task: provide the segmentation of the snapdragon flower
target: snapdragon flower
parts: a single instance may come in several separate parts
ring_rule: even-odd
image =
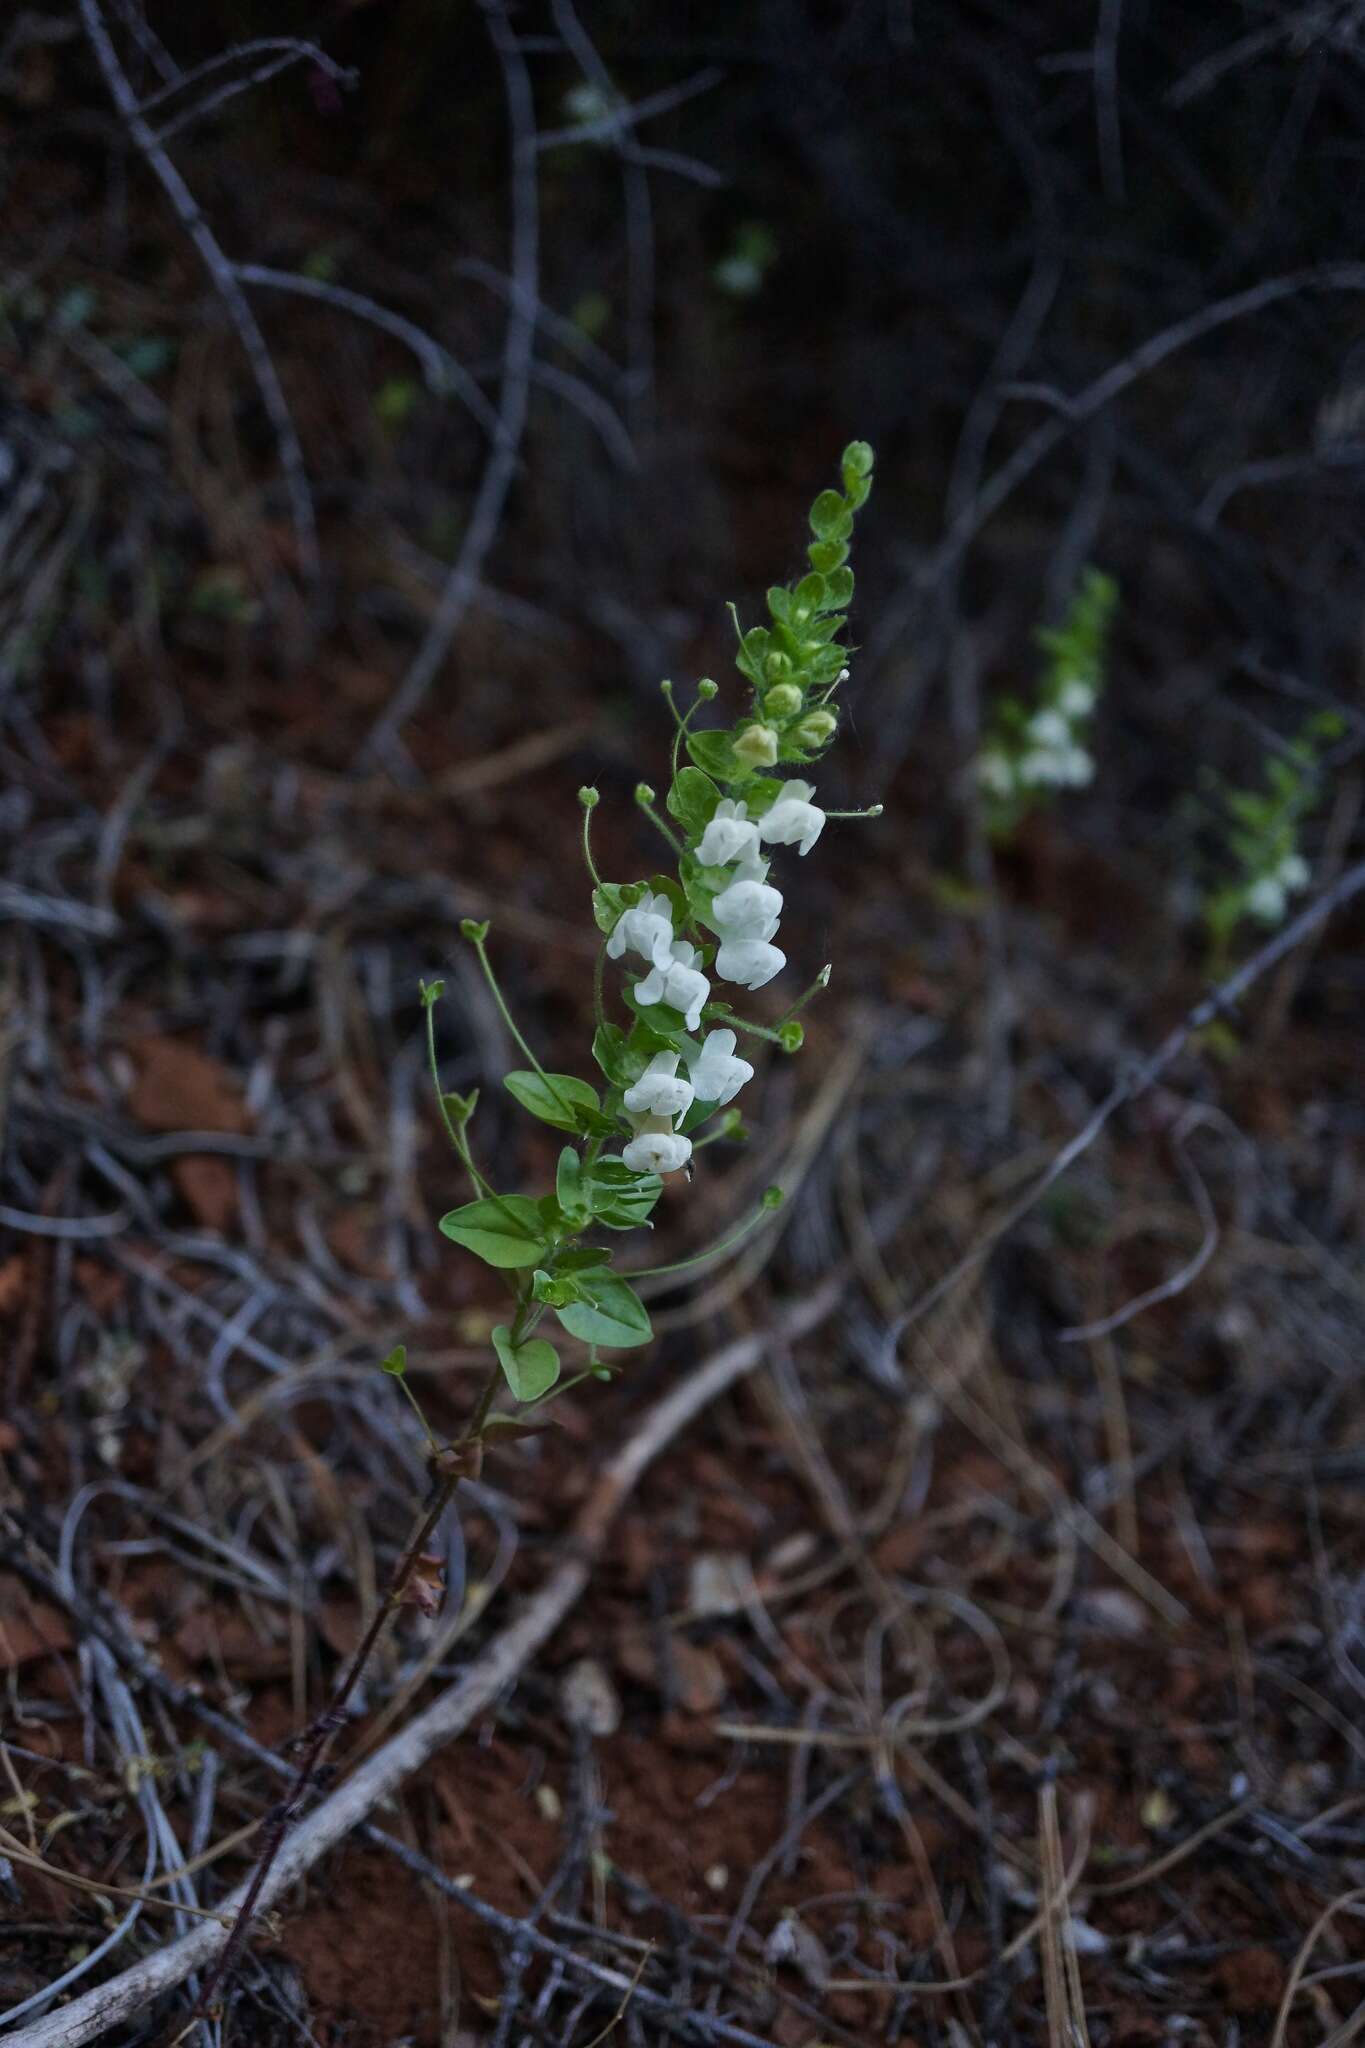
[[[1064,684],[1057,699],[1057,708],[1068,718],[1074,720],[1087,716],[1093,711],[1097,700],[1097,694],[1094,685],[1079,677],[1073,677]]]
[[[1030,719],[1028,727],[1029,739],[1041,749],[1061,751],[1069,748],[1072,742],[1072,735],[1070,722],[1060,709],[1050,707],[1039,711]]]
[[[623,912],[607,939],[606,950],[609,958],[618,959],[627,949],[637,952],[657,969],[666,966],[674,939],[671,904],[664,894],[647,894],[636,904]]]
[[[697,857],[702,864],[710,866],[723,865],[748,857],[757,857],[759,846],[759,825],[747,817],[747,806],[745,801],[722,798],[705,830],[697,847]]]
[[[1013,792],[1015,784],[1015,769],[1007,755],[997,749],[990,749],[979,756],[976,765],[976,776],[979,784],[988,794],[1007,799]]]
[[[1267,924],[1277,924],[1284,916],[1289,896],[1305,888],[1310,880],[1310,870],[1302,856],[1292,853],[1283,858],[1274,869],[1258,878],[1247,892],[1245,903],[1248,914]]]
[[[759,821],[759,835],[765,843],[798,844],[801,856],[808,854],[818,839],[825,823],[825,812],[813,803],[814,785],[794,778],[784,784],[782,793]]]
[[[654,1057],[635,1083],[623,1093],[624,1108],[633,1115],[661,1116],[670,1118],[682,1115],[690,1108],[695,1094],[694,1083],[677,1074],[680,1056],[677,1052],[662,1052]]]
[[[743,875],[714,897],[710,920],[726,941],[754,939],[769,940],[775,933],[783,903],[782,893],[761,879],[766,868],[761,867],[750,875]]]
[[[700,1026],[701,1012],[710,995],[710,983],[698,967],[701,956],[698,949],[687,941],[674,939],[669,949],[669,957],[663,962],[656,960],[650,974],[634,986],[636,1001],[645,1008],[664,1001],[684,1014],[686,1028],[693,1032]]]
[[[693,1088],[697,1099],[723,1108],[754,1075],[754,1067],[741,1057],[735,1056],[736,1033],[729,1029],[718,1029],[708,1033],[699,1052],[689,1056],[688,1065]]]
[[[752,990],[760,988],[780,973],[786,963],[786,955],[781,949],[760,938],[727,938],[722,942],[715,959],[715,969],[721,979]]]
[[[634,1171],[663,1174],[679,1171],[688,1163],[693,1149],[690,1138],[673,1131],[667,1117],[650,1117],[645,1120],[634,1137],[624,1146],[621,1156],[625,1165]]]

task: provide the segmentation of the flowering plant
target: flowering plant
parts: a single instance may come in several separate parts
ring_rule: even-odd
[[[489,959],[487,922],[463,922],[507,1027],[528,1064],[505,1075],[503,1085],[528,1112],[565,1135],[552,1192],[537,1197],[494,1190],[475,1160],[469,1137],[476,1100],[440,1090],[433,1013],[443,985],[423,985],[429,1052],[445,1128],[474,1186],[475,1198],[440,1219],[442,1233],[510,1277],[512,1315],[491,1332],[501,1376],[518,1404],[533,1404],[566,1387],[556,1346],[538,1331],[548,1315],[589,1349],[585,1376],[611,1377],[600,1354],[643,1344],[652,1334],[644,1304],[597,1235],[648,1227],[666,1175],[687,1171],[698,1147],[742,1129],[733,1101],[755,1070],[738,1049],[740,1034],[795,1052],[804,1036],[797,1012],[828,981],[828,967],[771,1027],[740,1016],[713,984],[755,991],[782,973],[787,957],[776,943],[785,897],[771,874],[774,849],[811,853],[829,817],[880,813],[829,813],[817,804],[814,781],[770,771],[814,768],[838,731],[837,693],[848,674],[841,634],[855,585],[847,561],[854,516],[871,492],[872,450],[856,441],[843,452],[840,490],[823,490],[811,509],[810,571],[792,586],[768,590],[769,624],[740,630],[736,665],[751,687],[751,706],[727,729],[694,730],[696,710],[717,696],[717,684],[703,678],[687,715],[679,713],[669,683],[662,686],[675,721],[671,782],[660,814],[652,788],[639,784],[635,800],[669,845],[672,871],[626,882],[603,880],[591,850],[591,820],[599,793],[583,788],[583,843],[601,941],[594,981],[595,1033],[591,1049],[605,1087],[543,1067],[510,1015]],[[768,1189],[756,1212],[727,1243],[655,1273],[676,1271],[730,1248],[781,1201],[780,1190]],[[518,1421],[491,1413],[496,1377],[479,1404],[469,1438]],[[607,1015],[606,971],[611,962],[625,972],[620,1022]],[[404,1359],[396,1352],[386,1364],[401,1376]]]
[[[1209,892],[1204,902],[1204,919],[1209,938],[1210,972],[1218,976],[1227,970],[1236,928],[1247,919],[1272,928],[1284,919],[1290,897],[1303,891],[1310,882],[1310,867],[1299,849],[1299,826],[1318,799],[1322,750],[1344,730],[1341,718],[1333,712],[1321,712],[1309,718],[1280,754],[1268,756],[1264,763],[1264,789],[1224,790],[1226,848],[1236,871],[1230,879]]]
[[[1118,592],[1112,579],[1092,567],[1081,577],[1060,628],[1039,630],[1037,642],[1047,658],[1034,707],[1008,696],[997,701],[986,740],[975,762],[975,776],[984,801],[988,829],[996,840],[1010,839],[1025,816],[1053,790],[1086,785],[1094,776],[1094,762],[1084,742],[1104,683],[1105,643]]]

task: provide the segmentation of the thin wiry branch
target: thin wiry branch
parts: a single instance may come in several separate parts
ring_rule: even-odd
[[[320,577],[316,522],[302,450],[272,356],[231,264],[209,225],[189,187],[148,122],[119,59],[97,0],[79,0],[81,19],[112,98],[129,135],[160,184],[210,276],[247,357],[275,437],[289,497],[301,571],[309,585],[316,585]]]
[[[518,42],[499,0],[484,0],[488,28],[502,71],[512,147],[510,272],[515,290],[509,295],[498,412],[499,434],[481,479],[461,545],[418,653],[388,706],[367,737],[363,755],[393,764],[401,731],[423,701],[445,660],[476,589],[516,472],[528,408],[534,346],[539,250],[539,204],[536,165],[535,109],[529,73]]]

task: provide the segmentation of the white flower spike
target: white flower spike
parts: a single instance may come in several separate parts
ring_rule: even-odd
[[[802,780],[795,779],[785,782],[783,791],[759,822],[760,837],[765,843],[798,844],[800,855],[807,855],[818,839],[825,823],[825,812],[813,803],[814,786]]]
[[[673,939],[672,910],[668,898],[662,894],[647,894],[640,902],[624,911],[609,935],[606,946],[607,956],[616,960],[628,949],[637,952],[657,969],[667,964]]]
[[[726,865],[742,858],[757,857],[759,846],[759,827],[754,821],[748,820],[746,803],[726,798],[721,800],[697,847],[697,858],[704,866]]]
[[[647,1007],[664,1001],[684,1014],[686,1028],[691,1032],[699,1028],[702,1008],[710,995],[710,984],[697,965],[701,958],[699,950],[686,941],[674,939],[671,943],[667,964],[655,963],[651,973],[635,985],[634,992],[638,1004]]]
[[[777,889],[758,879],[742,877],[714,897],[710,921],[725,940],[771,939],[776,931],[784,899]]]
[[[689,1071],[697,1099],[722,1107],[729,1103],[744,1085],[753,1077],[754,1069],[750,1063],[734,1054],[736,1035],[733,1030],[721,1029],[708,1033],[699,1054],[689,1057]]]
[[[781,949],[760,938],[734,938],[726,937],[719,948],[714,965],[719,978],[753,990],[759,989],[776,976],[786,964],[786,955]]]
[[[677,1073],[680,1056],[677,1052],[665,1052],[655,1056],[634,1084],[623,1093],[624,1108],[633,1115],[659,1116],[670,1118],[685,1114],[694,1099],[694,1084]]]
[[[650,1118],[624,1147],[621,1156],[625,1165],[634,1171],[667,1174],[678,1171],[687,1165],[693,1149],[690,1138],[672,1131],[666,1118]]]

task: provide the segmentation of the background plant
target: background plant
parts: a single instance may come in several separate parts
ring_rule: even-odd
[[[1262,788],[1222,789],[1222,851],[1233,873],[1208,891],[1203,909],[1211,974],[1222,975],[1230,964],[1237,931],[1248,922],[1272,929],[1284,920],[1291,898],[1307,888],[1312,870],[1300,847],[1301,826],[1321,795],[1323,752],[1344,731],[1344,722],[1334,711],[1314,713],[1281,751],[1266,754],[1262,767]]]
[[[1107,636],[1117,600],[1117,586],[1111,577],[1092,567],[1081,576],[1058,627],[1040,629],[1034,637],[1046,659],[1033,703],[1008,694],[995,699],[989,726],[974,767],[990,835],[1000,843],[1010,840],[1026,816],[1061,790],[1085,786],[1094,776],[1094,762],[1086,744],[1095,711],[1104,688]]]

